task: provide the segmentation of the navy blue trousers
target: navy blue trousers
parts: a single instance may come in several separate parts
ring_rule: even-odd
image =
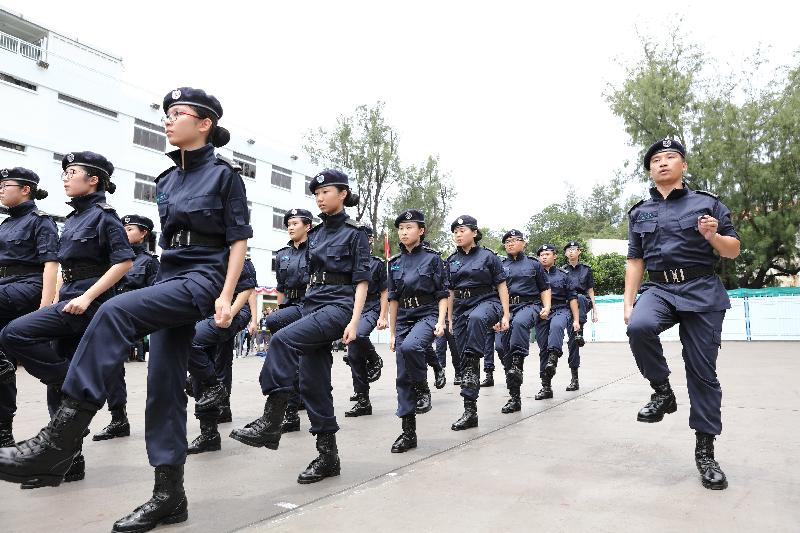
[[[446,354],[449,346],[451,356],[451,361],[456,372],[460,372],[461,368],[460,357],[457,344],[455,338],[450,330],[448,323],[446,321],[444,335],[435,339],[435,353],[438,361],[442,368],[446,368]]]
[[[572,327],[572,315],[569,307],[562,305],[557,307],[552,308],[547,320],[538,320],[535,324],[537,345],[539,346],[540,364],[540,377],[544,377],[544,370],[548,357],[548,353],[552,351],[561,355],[563,351],[563,343],[566,329]]]
[[[467,358],[483,357],[486,351],[486,347],[491,343],[492,349],[494,344],[494,325],[499,322],[502,316],[502,307],[499,301],[494,299],[481,302],[471,308],[454,310],[453,332],[462,358],[462,367]],[[479,388],[470,388],[461,384],[461,396],[470,400],[477,400],[479,393]]]
[[[345,328],[352,318],[352,308],[330,304],[310,312],[303,312],[302,318],[283,328],[273,335],[268,354],[265,358],[260,378],[262,392],[266,395],[276,392],[293,392],[297,383],[311,423],[310,430],[312,434],[335,432],[339,429],[334,412],[331,381],[332,356],[331,343],[341,338]]]
[[[483,367],[485,372],[494,371],[495,369],[495,335],[490,336],[492,337],[487,338],[486,345],[484,351],[484,356]]]
[[[528,356],[530,343],[530,332],[539,320],[539,313],[541,310],[541,304],[532,302],[513,308],[512,306],[510,326],[508,330],[496,334],[496,343],[495,347],[500,357],[500,359],[505,369],[509,367],[512,357],[516,355],[524,358]]]
[[[569,367],[576,369],[580,367],[580,348],[575,340],[575,333],[571,326],[567,330],[567,343],[569,356],[568,361]],[[592,309],[592,304],[591,299],[587,296],[579,293],[577,296],[579,312],[579,321],[582,327],[587,321],[587,317],[588,311]]]
[[[376,349],[370,339],[371,332],[375,329],[380,312],[380,305],[373,305],[362,312],[358,325],[357,337],[347,345],[347,356],[352,376],[354,392],[359,393],[368,393],[370,389],[367,374],[367,368],[370,357],[376,360],[377,356]]]
[[[411,321],[397,321],[395,335],[395,349],[397,369],[396,387],[398,402],[397,416],[402,417],[415,411],[417,399],[413,384],[427,380],[426,352],[430,350],[435,336],[433,332],[439,315],[430,315]]]
[[[267,319],[267,326],[270,334],[275,334],[283,328],[301,319],[302,317],[302,305],[298,304],[284,307],[272,312]],[[295,379],[295,388],[290,397],[288,403],[289,407],[296,409],[300,404],[301,398],[299,394],[299,365],[295,370],[296,374]],[[262,368],[262,374],[266,366],[266,358],[265,364]],[[270,352],[268,347],[267,354],[267,358]]]
[[[116,296],[102,305],[84,334],[73,358],[62,389],[70,397],[101,406],[108,396],[108,392],[136,340],[150,334],[150,355],[147,380],[147,397],[145,413],[145,437],[149,461],[152,466],[184,464],[186,456],[186,415],[187,397],[184,391],[189,356],[197,322],[209,314],[213,308],[215,295],[201,289],[189,279],[173,279]]]
[[[659,337],[660,333],[678,323],[690,403],[689,426],[697,431],[715,435],[722,434],[721,403],[722,393],[716,370],[716,363],[721,341],[721,332],[725,311],[696,312],[692,311],[679,311],[668,301],[654,292],[645,291],[637,300],[630,318],[627,332],[631,349],[641,374],[652,383],[660,383],[668,379],[670,372]]]

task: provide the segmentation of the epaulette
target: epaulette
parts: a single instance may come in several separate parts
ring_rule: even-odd
[[[566,266],[563,266],[563,265],[557,269],[561,270],[563,273],[568,274],[569,274],[569,272],[566,268]]]
[[[371,256],[376,259],[377,259],[382,262],[384,262],[384,259],[378,256],[374,255]]]
[[[106,203],[101,202],[94,205],[104,210],[105,211],[111,212],[115,212],[115,210],[111,205]]]
[[[425,251],[441,256],[441,253],[437,250],[425,245],[423,245],[422,248]]]
[[[312,226],[312,227],[309,231],[310,234],[312,232],[323,226],[323,223],[321,222],[316,225]]]
[[[219,154],[215,154],[216,158],[215,164],[223,164],[231,168],[234,172],[241,173],[243,169],[238,163],[223,156]]]
[[[532,254],[528,254],[527,256],[528,258],[533,260],[540,263],[539,258]]]
[[[388,259],[388,262],[391,262],[396,259],[400,257],[401,257],[402,253],[398,253],[392,256]]]
[[[706,195],[711,197],[715,199],[718,199],[718,196],[710,192],[702,190],[695,190],[696,193]]]
[[[287,245],[279,249],[275,252],[276,254],[284,250],[291,248],[291,246]]]
[[[0,215],[9,215],[10,212],[9,212],[8,208],[4,207],[5,206],[0,206]]]
[[[365,229],[365,225],[361,224],[360,222],[356,221],[349,217],[345,220],[345,224],[349,225],[356,228],[366,231]]]
[[[629,214],[636,208],[642,204],[648,199],[644,198],[643,198],[632,206],[631,206],[627,212]]]
[[[38,209],[34,209],[32,212],[36,215],[42,217],[53,217],[50,214],[42,210]]]
[[[171,172],[178,167],[176,166],[172,166],[167,169],[160,174],[154,179],[154,183],[158,183],[159,180],[163,177]]]

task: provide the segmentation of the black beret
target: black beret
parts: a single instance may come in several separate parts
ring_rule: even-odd
[[[553,244],[545,243],[540,246],[537,250],[536,254],[538,255],[543,251],[549,251],[556,252],[556,248]]]
[[[121,222],[125,225],[136,225],[141,227],[147,230],[152,232],[154,227],[154,223],[150,218],[138,215],[128,215],[121,217]]]
[[[665,138],[654,143],[647,151],[644,156],[643,163],[646,170],[650,171],[650,159],[657,153],[668,151],[676,152],[685,158],[685,148],[678,139]]]
[[[0,169],[0,180],[11,180],[27,182],[33,184],[38,185],[40,180],[39,176],[34,172],[28,169],[21,167],[17,167],[9,169]]]
[[[114,165],[103,156],[94,152],[86,151],[82,152],[71,152],[65,155],[62,160],[62,169],[66,170],[67,166],[78,165],[95,169],[100,171],[109,179],[114,171]]]
[[[223,109],[218,99],[212,95],[208,94],[203,90],[189,87],[181,87],[171,91],[164,97],[163,104],[163,108],[165,115],[171,106],[180,104],[201,107],[213,113],[219,120],[223,114]]]
[[[524,240],[524,236],[522,232],[518,230],[514,229],[512,229],[505,233],[500,241],[504,244],[506,240],[513,237],[513,238],[517,238],[523,240]]]
[[[467,215],[462,215],[455,220],[451,224],[451,232],[455,231],[456,228],[460,226],[465,226],[475,230],[479,229],[477,221],[474,217]]]
[[[576,241],[572,240],[567,242],[563,249],[566,251],[568,248],[575,247],[580,249],[581,247],[579,243]]]
[[[401,223],[410,222],[415,222],[424,227],[425,225],[425,218],[424,213],[418,210],[414,209],[409,209],[404,211],[396,217],[394,224],[397,229]]]
[[[340,185],[349,186],[349,177],[343,172],[336,169],[325,169],[317,174],[311,181],[309,185],[309,189],[311,193],[314,193],[315,189],[321,186],[336,185]]]
[[[312,223],[313,217],[310,211],[303,209],[291,209],[285,213],[283,220],[284,222],[284,226],[288,227],[288,221],[292,218],[298,218],[305,219],[308,223]]]

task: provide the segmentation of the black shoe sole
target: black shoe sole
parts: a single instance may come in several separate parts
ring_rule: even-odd
[[[207,452],[220,451],[221,449],[221,444],[214,446],[206,447],[202,448],[190,449],[187,450],[187,455],[192,455],[199,454]]]
[[[504,409],[506,408],[501,408],[501,413],[504,414],[510,414],[521,411],[521,408],[515,408],[510,410]]]
[[[456,426],[454,423],[451,427],[451,430],[455,431],[459,431],[468,429],[477,428],[478,426],[478,422],[476,421],[477,422],[466,424],[468,425],[460,426]]]
[[[571,388],[572,387],[567,387],[565,390],[568,392],[573,392],[579,390],[579,387]]]
[[[241,443],[249,446],[258,448],[263,447],[273,450],[277,450],[279,446],[279,442],[271,442],[265,443],[249,439],[249,438],[238,435],[231,431],[229,437]]]
[[[637,421],[645,423],[654,423],[661,422],[663,419],[665,414],[671,414],[677,412],[677,406],[675,406],[669,409],[668,409],[663,413],[654,417],[643,417],[639,414],[637,414]]]
[[[110,440],[115,438],[130,437],[130,427],[128,430],[120,433],[100,433],[93,435],[92,440],[96,442],[101,441]]]
[[[370,407],[369,409],[362,411],[357,412],[349,411],[345,412],[345,417],[351,417],[368,416],[372,415],[372,410]]]
[[[720,484],[708,482],[701,478],[701,481],[704,488],[711,490],[723,490],[728,487],[728,483],[727,479],[722,483]]]
[[[424,414],[432,410],[432,405],[430,405],[425,409],[415,408],[415,413],[418,414]]]
[[[154,529],[161,525],[174,524],[184,522],[188,519],[188,510],[178,514],[168,516],[156,522],[148,524],[136,529],[127,529],[123,530],[112,528],[112,533],[143,533]]]
[[[417,444],[415,444],[410,446],[402,448],[391,448],[391,453],[404,453],[413,449],[417,448]]]
[[[0,480],[12,483],[19,484],[21,489],[32,489],[51,486],[56,487],[60,485],[63,480],[63,476],[56,475],[18,476],[0,472]]]
[[[340,470],[330,474],[317,478],[301,478],[299,476],[297,480],[298,484],[310,484],[322,481],[327,478],[332,477],[336,477],[340,475]]]

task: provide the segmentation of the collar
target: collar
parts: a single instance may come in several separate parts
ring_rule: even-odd
[[[300,243],[296,246],[295,245],[294,241],[290,240],[287,244],[288,247],[298,250],[301,250],[306,247],[308,242],[308,238],[305,239],[305,240]]]
[[[420,241],[418,245],[413,248],[414,249],[408,250],[406,247],[403,243],[399,243],[399,249],[401,253],[411,254],[420,253],[423,248],[423,241]]]
[[[480,249],[479,245],[476,244],[466,252],[464,252],[463,248],[459,246],[457,246],[457,252],[461,253],[463,255],[470,255]]]
[[[543,266],[541,267],[549,274],[554,270],[559,270],[559,269],[555,264],[548,268]]]
[[[142,254],[142,253],[146,252],[146,248],[145,248],[144,244],[137,244],[135,245],[131,245],[131,247],[135,254],[138,255]]]
[[[666,200],[671,200],[680,198],[688,194],[689,190],[688,186],[685,181],[682,181],[682,188],[675,188],[667,195]],[[659,201],[665,199],[655,186],[649,189],[650,193],[652,199]]]
[[[579,267],[583,266],[583,263],[579,262],[574,266],[570,265],[572,264],[568,262],[563,266],[570,268],[574,270],[579,268]]]
[[[182,170],[191,170],[200,166],[214,157],[214,149],[213,145],[209,143],[198,149],[184,151],[183,158],[186,166]],[[172,159],[176,166],[181,167],[181,150],[177,149],[166,154]]]
[[[8,208],[8,212],[11,217],[19,217],[29,213],[37,208],[33,200],[29,200],[21,203],[13,207]]]
[[[328,215],[324,213],[320,213],[320,217],[325,227],[337,228],[343,225],[348,216],[344,209],[341,211],[333,215]]]
[[[512,261],[518,261],[522,260],[525,255],[524,251],[523,251],[514,256],[507,254],[507,258],[511,260]]]
[[[65,204],[70,206],[77,212],[82,212],[96,204],[105,202],[106,196],[104,191],[97,191],[97,192],[74,198]]]

